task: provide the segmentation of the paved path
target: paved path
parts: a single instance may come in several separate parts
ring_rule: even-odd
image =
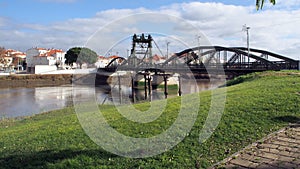
[[[213,168],[227,168],[232,169],[236,168],[241,169],[247,168],[264,169],[281,169],[279,168],[286,169],[300,169],[300,124],[297,124],[290,126],[270,135],[264,139],[253,144],[247,147],[241,151],[226,159],[221,162]]]

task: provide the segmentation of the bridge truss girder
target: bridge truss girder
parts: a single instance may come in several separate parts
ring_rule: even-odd
[[[163,63],[159,64],[149,64],[149,62],[143,62],[137,65],[133,65],[129,62],[130,58],[126,60],[123,58],[117,58],[114,60],[123,60],[122,64],[117,67],[113,68],[112,64],[107,65],[107,69],[114,70],[140,71],[151,68],[156,69],[161,69],[167,72],[180,72],[184,73],[188,68],[192,73],[204,74],[208,72],[218,73],[219,70],[223,70],[226,75],[236,76],[253,72],[269,70],[295,69],[299,69],[299,61],[277,54],[267,51],[256,49],[251,48],[249,55],[247,48],[239,47],[206,46],[201,46],[199,47],[189,48],[175,54]],[[270,56],[280,61],[273,61],[269,60]]]

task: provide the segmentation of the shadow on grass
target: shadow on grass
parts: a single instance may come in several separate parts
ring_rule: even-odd
[[[289,115],[284,115],[286,116],[281,116],[275,117],[271,120],[273,120],[277,122],[281,122],[296,123],[300,123],[300,117]]]
[[[57,163],[64,160],[73,159],[77,157],[78,156],[86,156],[90,157],[94,159],[102,159],[106,160],[107,159],[116,157],[116,155],[100,150],[66,150],[58,151],[46,150],[48,151],[44,151],[38,152],[19,155],[12,155],[7,157],[1,158],[0,159],[0,168],[23,168],[21,169],[28,168],[47,168],[47,164],[52,163]]]

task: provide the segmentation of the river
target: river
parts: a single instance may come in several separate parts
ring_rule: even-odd
[[[100,104],[114,104],[119,99],[114,98],[115,102],[113,102],[110,92],[107,88],[109,86],[101,86],[95,87],[81,86],[63,85],[65,86],[47,87],[39,87],[29,88],[25,87],[17,88],[6,88],[0,89],[0,118],[12,118],[16,117],[29,116],[40,113],[63,108],[69,106],[73,106],[73,97],[76,97],[76,99],[84,99],[88,97],[95,97],[95,101]],[[206,81],[198,81],[197,84],[198,88],[187,83],[183,83],[185,84],[182,90],[184,94],[188,93],[192,93],[203,90],[207,90],[216,87],[221,84],[216,84],[212,85],[209,81],[205,80]],[[131,91],[129,87],[122,86],[122,95],[130,95]],[[152,98],[155,99],[159,99],[164,98],[163,91],[158,92],[161,96],[158,98]],[[143,95],[143,91],[141,91],[140,95]]]

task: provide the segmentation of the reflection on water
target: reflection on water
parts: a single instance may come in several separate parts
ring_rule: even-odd
[[[0,117],[4,117],[8,118],[10,117],[27,116],[51,110],[60,109],[72,105],[73,103],[72,97],[80,97],[83,99],[86,97],[96,97],[93,95],[87,95],[87,93],[95,92],[95,88],[80,86],[82,87],[62,86],[56,87],[48,87],[26,88],[16,88],[0,89]],[[99,102],[105,98],[107,94],[100,89],[96,89],[98,94],[96,100]],[[72,93],[75,89],[76,95]]]
[[[57,87],[47,87],[25,88],[12,88],[0,89],[0,118],[7,118],[24,116],[28,116],[39,113],[45,112],[51,110],[60,109],[68,106],[72,106],[73,102],[73,97],[83,99],[88,98],[95,97],[95,101],[100,104],[108,104],[119,103],[119,94],[115,95],[111,94],[109,86],[87,87],[89,86],[59,86]],[[182,81],[182,94],[192,93],[203,90],[214,88],[220,84],[211,85],[208,79],[205,81],[198,81],[197,85],[193,83],[186,81]],[[127,99],[122,103],[130,101],[131,93],[131,88],[127,86],[121,86],[122,91],[121,95]],[[157,98],[155,99],[160,99],[164,98],[163,91],[156,91]],[[118,93],[119,89],[118,87],[112,87],[112,93]],[[138,94],[143,96],[143,90]]]

